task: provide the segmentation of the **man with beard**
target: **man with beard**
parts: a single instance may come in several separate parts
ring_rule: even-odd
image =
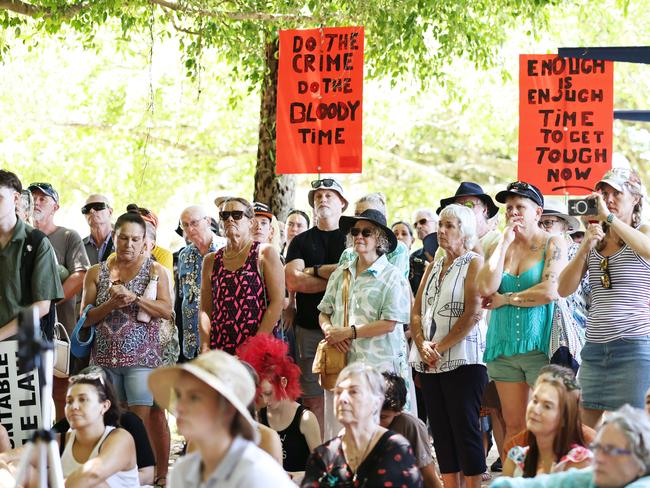
[[[83,241],[87,255],[91,265],[97,264],[106,260],[113,251],[112,229],[111,218],[113,211],[106,196],[99,194],[93,194],[88,197],[85,204],[81,210],[87,221],[90,231],[90,235],[86,237]]]
[[[296,339],[297,361],[301,369],[301,385],[303,392],[303,404],[313,412],[319,421],[322,434],[324,416],[323,391],[318,382],[318,376],[311,372],[317,346],[324,337],[318,321],[319,312],[317,307],[324,295],[328,278],[336,268],[341,254],[345,248],[345,236],[339,229],[339,218],[348,205],[342,187],[339,182],[331,178],[324,178],[313,181],[308,197],[309,204],[314,208],[317,222],[315,226],[295,236],[291,242],[287,254],[285,272],[287,289],[291,292],[296,292],[296,311],[294,325]]]

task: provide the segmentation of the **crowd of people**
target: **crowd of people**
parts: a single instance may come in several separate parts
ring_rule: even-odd
[[[32,183],[25,188],[14,172],[0,171],[0,340],[15,338],[20,308],[35,306],[46,336],[56,319],[71,333],[78,320],[95,331],[90,356],[73,360],[70,379],[55,378],[53,396],[66,486],[167,486],[176,487],[251,486],[373,486],[480,487],[493,471],[504,470],[494,486],[526,486],[643,486],[650,471],[650,420],[641,409],[650,405],[650,228],[642,219],[644,189],[636,171],[616,167],[603,176],[588,199],[595,203],[595,214],[578,219],[557,200],[547,200],[533,183],[513,181],[492,198],[476,182],[463,182],[435,208],[418,208],[413,222],[389,219],[384,194],[370,193],[352,204],[336,178],[313,180],[304,210],[292,209],[283,223],[266,204],[235,196],[217,197],[213,213],[195,204],[180,211],[177,232],[187,244],[174,253],[156,244],[158,217],[153,210],[132,203],[113,221],[113,208],[106,195],[90,194],[81,210],[89,226],[87,238],[54,222],[61,200],[50,183]],[[166,412],[173,414],[186,451],[169,472],[170,435]],[[8,450],[0,438],[0,468],[9,474],[21,450]],[[486,459],[494,438],[498,460],[489,468]]]

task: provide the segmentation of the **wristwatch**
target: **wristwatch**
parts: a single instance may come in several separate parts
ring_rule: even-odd
[[[320,278],[318,271],[321,266],[322,265],[313,265],[313,272],[315,277],[319,277]]]
[[[615,216],[613,213],[609,213],[606,218],[606,221],[608,224],[612,224],[613,220],[614,220]]]

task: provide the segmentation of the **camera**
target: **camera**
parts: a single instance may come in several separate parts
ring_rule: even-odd
[[[595,199],[591,198],[589,199],[576,199],[568,200],[568,215],[573,216],[592,216],[597,215],[597,203]]]

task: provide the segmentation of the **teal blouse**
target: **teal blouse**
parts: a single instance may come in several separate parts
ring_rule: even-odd
[[[534,307],[521,307],[508,305],[492,310],[486,339],[486,348],[483,359],[486,363],[494,360],[501,356],[512,356],[537,350],[548,353],[554,305],[552,301],[550,304]],[[498,292],[502,294],[510,292],[521,292],[541,282],[545,259],[543,257],[540,261],[520,275],[514,275],[504,272]]]

